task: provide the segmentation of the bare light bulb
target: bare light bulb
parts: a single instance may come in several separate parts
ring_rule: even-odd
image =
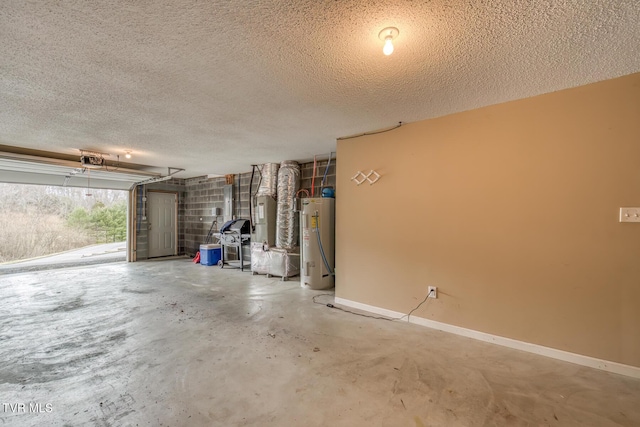
[[[384,41],[383,53],[387,56],[391,55],[394,51],[393,39],[399,35],[399,30],[395,27],[387,27],[380,31],[378,35],[379,39]]]
[[[125,155],[125,158],[129,159],[131,158],[131,154],[128,150]]]
[[[383,53],[388,56],[392,54],[394,50],[394,47],[392,42],[392,38],[393,37],[389,36],[385,38],[385,43],[383,49]]]

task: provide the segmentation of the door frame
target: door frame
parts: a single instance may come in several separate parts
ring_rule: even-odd
[[[147,208],[149,202],[148,198],[150,193],[158,193],[173,194],[175,198],[174,213],[175,217],[174,228],[175,242],[174,247],[174,251],[173,255],[165,255],[168,256],[177,256],[178,254],[179,239],[178,228],[178,213],[179,195],[177,191],[162,190],[148,189],[146,193],[147,200],[145,204],[145,208]],[[150,248],[147,248],[147,258],[150,259],[153,258],[149,256]],[[148,210],[145,214],[147,218],[147,222],[149,217]],[[149,239],[149,234],[147,229],[147,242]],[[155,258],[161,258],[165,256],[152,257]]]
[[[138,214],[137,213],[137,202],[138,186],[136,186],[128,192],[127,215],[127,262],[133,262],[137,261],[136,251],[137,239],[137,231],[136,227]]]

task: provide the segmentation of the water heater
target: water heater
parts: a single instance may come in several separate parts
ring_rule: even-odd
[[[305,198],[300,201],[302,206],[300,219],[301,251],[301,285],[315,290],[328,289],[334,286],[335,244],[335,198]]]

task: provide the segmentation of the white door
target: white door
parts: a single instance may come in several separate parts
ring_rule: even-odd
[[[176,249],[176,209],[177,199],[176,194],[156,192],[147,192],[148,220],[148,233],[149,257],[157,257],[175,255],[177,254]]]

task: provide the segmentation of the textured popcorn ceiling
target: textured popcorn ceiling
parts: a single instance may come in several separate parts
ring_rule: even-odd
[[[334,150],[337,137],[383,128],[401,121],[410,122],[607,79],[640,71],[640,3],[636,0],[512,0],[494,1],[262,0],[46,1],[3,0],[0,12],[0,144],[72,154],[81,148],[116,154],[132,149],[136,163],[184,168],[181,177],[247,171],[252,163],[308,158]],[[377,32],[388,25],[400,28],[393,55],[385,58]]]

